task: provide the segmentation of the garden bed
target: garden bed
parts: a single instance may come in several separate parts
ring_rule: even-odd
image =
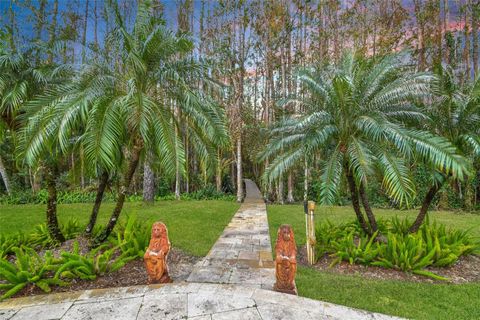
[[[320,258],[315,265],[311,266],[308,263],[306,253],[306,246],[298,247],[298,263],[303,266],[310,267],[317,270],[334,274],[351,275],[360,276],[367,279],[380,280],[395,280],[416,282],[423,283],[446,283],[446,281],[433,279],[425,276],[417,275],[399,270],[382,268],[382,267],[359,265],[361,264],[351,264],[345,261],[342,261],[332,266],[331,265],[335,258],[333,258],[327,254]],[[461,256],[458,261],[453,265],[449,267],[429,267],[425,269],[448,279],[448,283],[459,284],[465,283],[480,282],[480,256],[476,255]]]
[[[129,262],[123,267],[117,271],[99,276],[94,280],[90,280],[72,279],[68,286],[51,286],[51,293],[64,292],[95,289],[121,287],[147,284],[147,275],[143,260],[134,260]],[[168,259],[169,272],[170,276],[174,282],[181,282],[187,279],[194,265],[203,258],[187,254],[179,248],[172,248],[169,254]],[[31,284],[27,286],[19,292],[12,297],[18,297],[47,294],[36,286]]]

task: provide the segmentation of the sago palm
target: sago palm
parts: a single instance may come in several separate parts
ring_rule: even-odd
[[[425,105],[424,109],[430,120],[424,123],[430,130],[449,139],[453,144],[464,156],[471,157],[476,157],[480,156],[480,133],[478,128],[480,128],[480,80],[478,79],[470,85],[462,86],[451,67],[438,65],[435,69],[436,80],[432,84],[433,99],[430,103]],[[431,204],[435,195],[447,180],[448,176],[440,172],[433,170],[432,178],[434,178],[422,205],[420,212],[410,230],[412,232],[416,232],[425,218],[428,206]]]
[[[193,49],[193,43],[184,35],[177,36],[167,29],[162,21],[153,15],[151,1],[142,1],[138,4],[136,19],[131,31],[125,24],[116,5],[112,2],[112,11],[115,16],[116,27],[106,40],[117,46],[117,52],[111,57],[103,57],[83,66],[79,73],[71,83],[36,100],[36,105],[61,105],[68,106],[63,115],[62,128],[51,137],[58,142],[60,149],[65,150],[72,143],[68,133],[73,132],[76,123],[81,122],[85,129],[79,140],[84,149],[87,162],[108,172],[117,169],[122,162],[124,167],[123,178],[115,207],[104,231],[94,240],[98,243],[104,241],[112,231],[120,215],[126,196],[144,149],[157,156],[165,172],[171,173],[184,162],[184,152],[178,115],[175,111],[181,111],[183,122],[196,151],[205,157],[214,152],[215,146],[227,143],[227,138],[223,111],[206,96],[197,90],[194,83],[204,78],[204,69],[187,56]],[[35,147],[42,148],[40,144],[34,144],[30,149],[32,157],[39,153]]]
[[[326,205],[335,201],[342,177],[346,177],[353,207],[359,222],[364,230],[371,234],[377,230],[376,220],[368,201],[366,189],[374,172],[380,172],[383,179],[383,187],[387,195],[401,205],[408,205],[415,194],[415,186],[411,179],[407,161],[414,159],[425,161],[441,172],[461,179],[465,176],[466,166],[464,159],[458,155],[455,147],[446,139],[426,131],[411,128],[404,124],[421,121],[427,118],[411,101],[428,96],[430,84],[434,77],[430,74],[413,72],[405,63],[405,57],[401,55],[390,55],[378,61],[362,59],[347,51],[337,65],[331,65],[320,70],[310,69],[299,72],[298,79],[306,90],[305,99],[288,99],[281,104],[298,103],[304,112],[278,124],[272,131],[272,138],[262,157],[277,156],[265,173],[266,179],[274,179],[297,163],[307,155],[319,153],[325,161],[322,167],[320,201]],[[361,209],[360,201],[367,216],[366,220]]]

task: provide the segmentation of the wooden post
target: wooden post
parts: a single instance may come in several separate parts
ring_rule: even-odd
[[[307,254],[308,262],[311,266],[315,263],[314,248],[316,242],[315,231],[314,216],[315,206],[315,202],[313,201],[308,201],[308,211],[306,215],[306,232]]]

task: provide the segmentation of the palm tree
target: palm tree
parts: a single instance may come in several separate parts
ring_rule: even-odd
[[[434,95],[433,102],[425,106],[425,112],[431,120],[427,123],[431,131],[446,138],[465,156],[473,157],[480,155],[480,137],[479,132],[475,129],[480,127],[480,80],[478,79],[470,86],[463,87],[455,75],[454,71],[448,66],[437,65],[435,69],[436,80],[432,87]],[[416,232],[424,220],[428,209],[436,193],[440,190],[447,180],[448,176],[437,170],[433,170],[432,178],[434,178],[425,198],[420,211],[410,229],[411,232]],[[457,178],[456,183],[460,182]]]
[[[88,110],[85,132],[81,139],[84,146],[87,160],[107,170],[113,170],[125,155],[125,169],[122,183],[116,205],[104,231],[95,241],[99,243],[105,240],[113,229],[120,215],[127,192],[142,155],[147,151],[158,157],[165,172],[174,173],[178,164],[184,164],[184,147],[182,143],[182,137],[175,133],[175,128],[180,128],[174,109],[181,110],[186,127],[197,152],[204,157],[215,154],[215,145],[226,145],[227,138],[223,111],[210,99],[195,89],[193,80],[201,79],[205,76],[203,67],[186,56],[194,47],[186,35],[175,35],[165,27],[164,23],[153,15],[151,1],[140,1],[138,7],[135,23],[131,32],[127,29],[116,5],[112,4],[116,20],[116,28],[108,40],[120,44],[118,55],[114,57],[120,63],[109,63],[108,59],[100,60],[85,67],[84,76],[80,78],[80,83],[85,83],[82,104],[91,105]]]
[[[388,56],[378,61],[372,59],[366,60],[347,51],[337,65],[331,65],[322,70],[302,70],[297,77],[303,84],[307,91],[304,99],[300,100],[291,98],[281,102],[282,105],[289,103],[299,103],[305,112],[280,123],[272,130],[272,138],[262,157],[277,156],[265,173],[265,178],[271,180],[286,172],[306,156],[319,153],[325,160],[322,166],[320,201],[325,204],[335,202],[343,174],[347,181],[353,208],[360,224],[365,232],[372,234],[377,230],[376,221],[365,191],[374,172],[379,171],[383,178],[383,188],[392,199],[401,205],[408,205],[415,194],[415,190],[406,161],[413,159],[420,159],[428,163],[438,171],[461,179],[465,176],[466,168],[465,160],[457,154],[456,148],[446,139],[428,132],[406,127],[407,122],[425,120],[426,116],[410,101],[427,97],[433,76],[427,73],[415,73],[405,63],[405,56],[397,54]],[[361,209],[360,201],[365,211],[366,219]]]

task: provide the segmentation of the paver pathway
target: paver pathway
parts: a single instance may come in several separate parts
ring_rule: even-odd
[[[245,179],[246,195],[245,200],[224,231],[205,258],[196,264],[187,281],[196,282],[241,284],[269,289],[273,287],[275,279],[274,272],[274,263],[272,259],[272,253],[266,207],[259,190],[255,183],[249,179]]]
[[[333,304],[266,290],[238,285],[188,283],[156,285],[93,290],[28,297],[8,300],[0,304],[0,320],[49,320],[53,319],[70,320],[151,320],[172,319],[221,320],[270,320],[279,319],[283,320],[366,319],[388,320],[396,318]]]

